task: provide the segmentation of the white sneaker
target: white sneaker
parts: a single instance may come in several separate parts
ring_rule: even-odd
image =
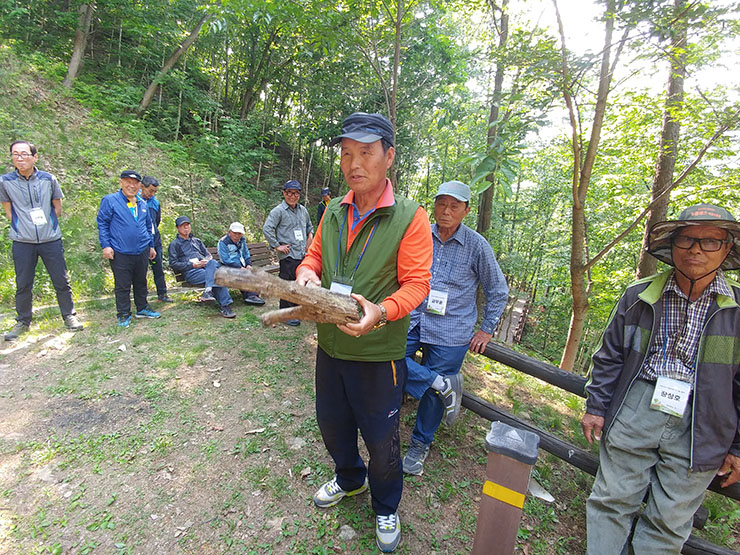
[[[362,493],[368,489],[368,481],[366,476],[364,484],[361,487],[351,491],[345,491],[339,486],[336,480],[336,475],[331,480],[322,485],[313,496],[313,500],[316,506],[323,508],[334,506],[346,496],[353,496]]]
[[[393,552],[399,544],[401,539],[401,529],[400,520],[397,512],[390,515],[376,515],[376,542],[379,549],[383,552]]]

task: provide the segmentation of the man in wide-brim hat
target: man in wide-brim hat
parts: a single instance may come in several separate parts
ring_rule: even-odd
[[[740,314],[740,284],[725,278],[723,270],[740,268],[740,225],[726,209],[701,203],[685,209],[676,220],[657,223],[650,229],[648,252],[673,268],[630,285],[613,311],[599,347],[592,360],[587,391],[586,413],[581,422],[587,441],[601,440],[600,465],[587,506],[587,551],[591,554],[622,553],[629,540],[634,553],[679,553],[691,530],[693,515],[702,502],[706,488],[716,475],[722,476],[721,487],[726,487],[740,480]],[[628,540],[634,516],[638,514],[645,492],[649,491],[645,507],[637,522],[632,539]]]

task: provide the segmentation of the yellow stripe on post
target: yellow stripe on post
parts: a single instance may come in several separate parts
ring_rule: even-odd
[[[483,493],[488,496],[520,509],[522,509],[525,501],[525,495],[498,484],[492,482],[487,480],[484,484],[483,489]]]

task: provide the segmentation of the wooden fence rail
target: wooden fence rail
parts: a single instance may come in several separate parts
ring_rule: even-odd
[[[519,419],[472,394],[465,392],[463,396],[462,405],[482,417],[492,421],[496,420],[537,434],[540,438],[540,447],[550,453],[589,474],[595,475],[598,468],[598,460],[596,456],[547,432]],[[585,378],[569,372],[497,344],[489,343],[483,353],[486,357],[582,397],[585,397]],[[685,544],[682,553],[689,555],[729,555],[738,553],[715,545],[692,535]],[[720,480],[717,476],[712,482],[708,489],[725,496],[740,501],[740,482],[722,489],[719,484]]]

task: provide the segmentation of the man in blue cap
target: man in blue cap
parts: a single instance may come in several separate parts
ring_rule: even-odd
[[[508,297],[508,287],[490,245],[484,237],[461,222],[469,212],[470,187],[458,181],[449,181],[441,185],[435,197],[434,212],[436,223],[431,225],[434,249],[430,295],[411,314],[406,350],[408,377],[405,392],[420,400],[415,424],[408,451],[403,460],[403,471],[408,474],[420,475],[436,431],[443,418],[448,426],[454,422],[459,412],[463,389],[461,367],[467,351],[481,353],[489,342],[506,305]],[[484,316],[478,331],[474,332],[477,319],[476,295],[479,284],[486,298]],[[422,353],[421,365],[412,358],[419,349]]]
[[[296,269],[303,259],[313,238],[313,227],[308,212],[304,206],[299,203],[301,190],[301,184],[296,180],[289,180],[283,186],[282,191],[284,200],[270,212],[263,227],[263,232],[270,247],[278,253],[279,261],[279,278],[293,282],[296,278]],[[280,308],[288,308],[296,305],[284,300],[280,299]],[[285,322],[288,326],[300,326],[300,320],[292,319]]]
[[[130,294],[133,287],[134,302],[137,310],[135,317],[140,319],[147,318],[152,319],[160,317],[160,313],[151,310],[147,300],[147,281],[148,261],[155,258],[153,226],[146,202],[138,196],[142,178],[139,173],[133,170],[124,170],[120,175],[120,190],[104,197],[101,201],[97,217],[99,237],[103,258],[109,260],[113,273],[118,325],[125,328],[129,327],[131,320],[131,301]]]
[[[647,252],[672,268],[631,284],[615,306],[598,348],[594,354],[586,388],[586,412],[580,423],[587,442],[600,441],[600,464],[586,508],[587,554],[656,553],[679,553],[691,531],[694,514],[702,502],[707,487],[718,474],[724,488],[740,480],[740,299],[740,285],[724,277],[723,270],[740,269],[740,225],[725,208],[701,203],[683,210],[677,220],[656,223],[649,231]],[[644,510],[640,510],[647,492]]]

